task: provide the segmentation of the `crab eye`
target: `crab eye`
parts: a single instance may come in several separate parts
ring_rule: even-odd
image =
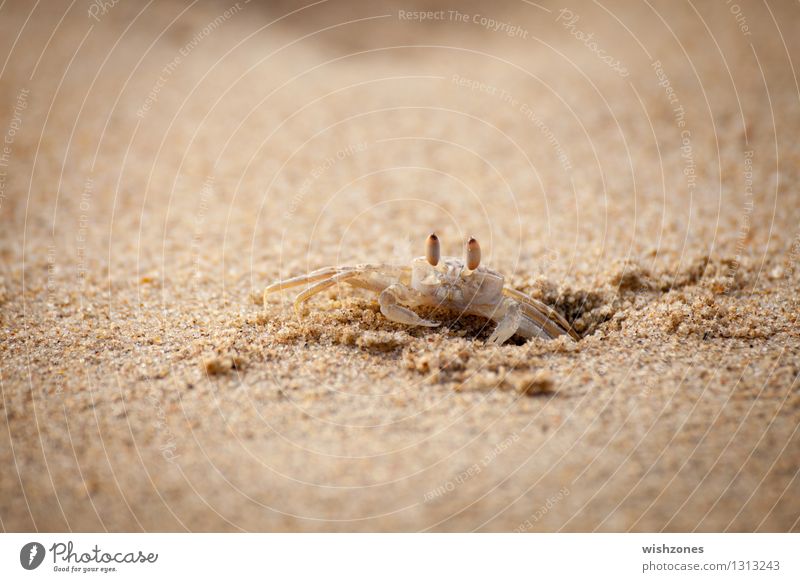
[[[480,263],[481,255],[480,245],[474,237],[471,237],[466,244],[465,253],[465,262],[468,270],[473,271],[477,269]]]
[[[438,237],[435,233],[431,233],[426,240],[426,258],[429,264],[433,266],[437,265],[440,259],[440,245]]]

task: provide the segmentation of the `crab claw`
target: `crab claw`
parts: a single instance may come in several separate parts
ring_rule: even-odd
[[[411,303],[415,303],[415,292],[400,284],[396,284],[390,286],[381,293],[379,297],[379,301],[381,313],[389,320],[398,323],[415,326],[436,327],[439,323],[421,318],[413,311],[399,304],[400,301]]]

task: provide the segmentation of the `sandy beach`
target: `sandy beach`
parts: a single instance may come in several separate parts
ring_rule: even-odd
[[[800,276],[800,113],[798,4],[787,2],[521,2],[441,4],[437,2],[237,2],[76,3],[5,2],[0,8],[0,482],[0,528],[13,531],[800,531],[800,340],[797,293]],[[411,262],[434,230],[446,255],[460,256],[467,236],[480,240],[483,263],[504,274],[508,284],[558,310],[583,338],[487,343],[494,323],[446,310],[421,309],[439,328],[407,327],[382,317],[375,294],[342,285],[323,292],[293,313],[294,289],[261,299],[268,283],[329,265]]]

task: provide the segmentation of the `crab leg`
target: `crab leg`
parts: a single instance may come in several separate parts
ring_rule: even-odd
[[[264,294],[269,294],[275,292],[309,283],[313,283],[346,272],[350,272],[354,271],[360,273],[393,271],[400,276],[408,276],[409,268],[401,266],[394,266],[375,264],[360,264],[353,266],[347,266],[327,267],[321,268],[306,274],[275,282],[266,287]]]
[[[568,335],[573,339],[575,338],[570,334],[569,327],[565,328],[558,323],[549,318],[548,314],[540,312],[537,307],[531,306],[524,303],[519,303],[523,313],[523,319],[530,323],[534,327],[542,332],[534,335],[554,339],[562,335]]]
[[[523,317],[521,304],[508,300],[504,300],[506,307],[505,312],[498,322],[488,341],[498,346],[502,345],[506,341],[519,331],[522,324]]]
[[[571,338],[577,341],[581,338],[572,328],[568,322],[557,312],[548,306],[529,296],[512,288],[506,287],[502,290],[505,295],[518,301],[523,307],[524,314],[554,338],[565,333],[569,334]]]
[[[325,280],[319,282],[309,287],[297,296],[294,301],[294,311],[300,316],[300,306],[313,296],[341,282],[344,282],[359,276],[360,272],[350,271],[346,271],[333,276]]]
[[[538,337],[545,339],[552,339],[570,333],[569,327],[563,327],[548,317],[548,313],[542,313],[537,305],[505,297],[499,304],[492,306],[484,306],[469,311],[487,318],[498,323],[488,341],[497,345],[501,345],[515,334],[528,338]]]
[[[384,274],[388,271],[393,271],[396,277],[408,279],[410,269],[406,267],[375,264],[361,264],[353,266],[326,267],[295,277],[275,282],[266,287],[263,294],[263,304],[267,306],[267,296],[272,293],[306,284],[323,282],[334,280],[331,285],[313,285],[302,294],[304,298],[301,302],[316,293],[321,292],[340,280],[345,281],[350,277],[333,280],[337,277],[347,274],[362,275],[369,273]],[[347,281],[353,286],[372,290],[378,292],[382,291],[385,285],[379,285],[374,282],[362,279]],[[310,295],[304,295],[313,289]]]
[[[544,317],[539,312],[534,312],[523,304],[519,304],[523,313],[518,334],[526,338],[537,337],[547,339],[554,339],[566,334],[568,332]]]
[[[353,269],[353,267],[325,267],[306,274],[283,280],[278,281],[266,287],[264,292],[264,296],[271,293],[309,283],[313,283]]]

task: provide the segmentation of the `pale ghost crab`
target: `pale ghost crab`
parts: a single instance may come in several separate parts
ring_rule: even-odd
[[[426,255],[413,259],[410,266],[379,263],[348,266],[325,267],[304,275],[276,282],[268,286],[263,293],[265,306],[268,294],[288,288],[310,284],[293,302],[298,314],[300,305],[314,295],[340,283],[347,283],[354,287],[366,289],[379,294],[380,311],[388,320],[412,326],[436,327],[439,323],[422,318],[409,308],[424,306],[442,307],[462,313],[480,316],[493,320],[497,325],[488,341],[499,346],[516,334],[526,339],[533,337],[551,339],[564,335],[575,340],[580,339],[565,319],[551,308],[521,292],[504,285],[504,277],[494,270],[480,266],[481,251],[477,240],[471,237],[466,244],[464,259],[440,255],[440,243],[436,234],[431,234],[426,241]]]

